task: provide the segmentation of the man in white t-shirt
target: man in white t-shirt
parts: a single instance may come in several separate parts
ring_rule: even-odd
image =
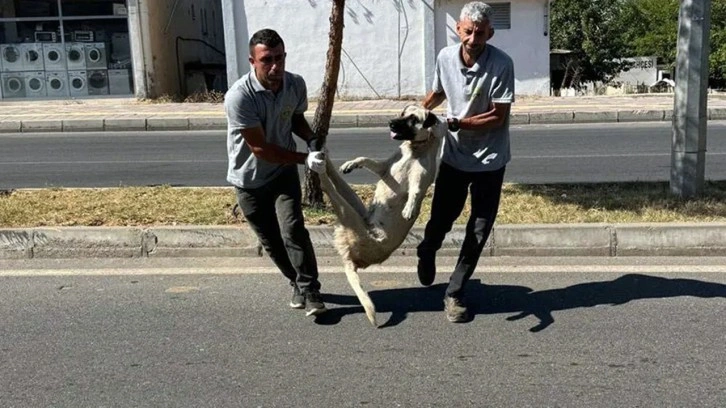
[[[307,230],[304,225],[301,201],[301,189],[297,165],[307,164],[314,171],[321,172],[325,165],[323,153],[319,151],[304,153],[297,152],[293,133],[308,143],[309,150],[313,150],[316,138],[303,114],[308,106],[306,84],[301,76],[285,71],[286,52],[283,40],[273,29],[263,29],[252,35],[249,44],[251,71],[234,83],[226,93],[224,104],[228,125],[227,140],[228,162],[227,181],[236,188],[237,202],[246,220],[273,261],[294,288],[290,306],[297,309],[305,308],[308,315],[316,315],[327,311],[321,297],[315,253]]]
[[[464,297],[464,286],[473,273],[497,215],[506,163],[510,160],[509,119],[510,108],[514,100],[514,71],[512,59],[501,50],[486,43],[495,33],[490,21],[492,8],[483,2],[475,1],[466,4],[462,9],[455,29],[462,43],[443,48],[438,54],[432,90],[423,101],[424,108],[433,109],[446,100],[449,131],[444,142],[442,160],[435,184],[430,220],[426,225],[424,237],[417,249],[418,261],[417,273],[421,284],[428,286],[432,284],[436,275],[435,255],[454,222],[461,213],[470,191],[472,208],[457,264],[450,278],[444,299],[444,306],[447,318],[450,322],[463,322],[469,319]]]

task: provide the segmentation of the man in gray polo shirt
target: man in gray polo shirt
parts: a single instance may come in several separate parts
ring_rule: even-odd
[[[305,308],[308,316],[320,314],[326,310],[321,296],[316,258],[310,238],[304,224],[301,202],[301,188],[297,164],[307,164],[313,171],[320,172],[325,167],[323,152],[313,151],[306,154],[297,152],[293,132],[313,147],[316,137],[303,115],[307,108],[307,92],[304,80],[299,76],[285,71],[285,51],[284,42],[275,30],[263,29],[252,35],[249,44],[251,71],[232,85],[226,94],[224,103],[228,125],[227,147],[229,163],[227,181],[235,186],[239,207],[267,253],[293,287],[293,294],[290,306],[297,309]]]
[[[461,322],[469,320],[464,297],[464,286],[473,273],[497,215],[506,163],[510,160],[509,123],[510,106],[514,101],[514,72],[512,59],[501,50],[487,43],[495,31],[490,23],[491,7],[479,0],[465,4],[455,28],[462,43],[443,48],[437,58],[432,91],[424,98],[423,107],[433,109],[446,99],[449,130],[445,138],[442,159],[435,185],[430,219],[426,226],[423,240],[417,248],[419,281],[426,286],[432,285],[436,274],[435,255],[454,222],[462,212],[469,190],[471,194],[471,211],[457,264],[450,278],[444,299],[444,307],[448,321]]]

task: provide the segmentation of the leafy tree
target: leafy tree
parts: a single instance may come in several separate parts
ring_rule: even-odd
[[[621,26],[626,28],[623,34],[624,40],[627,45],[627,51],[630,56],[640,55],[657,56],[660,63],[672,68],[676,61],[679,20],[680,0],[625,0],[623,10]],[[726,86],[726,0],[711,0],[711,52],[709,57],[710,77],[710,86],[722,87]]]
[[[571,51],[570,58],[562,84],[556,85],[579,87],[583,82],[600,81],[607,82],[627,64],[616,61],[625,54],[626,48],[623,39],[620,22],[622,11],[623,0],[553,0],[551,8],[551,44],[553,48],[564,49]]]
[[[710,86],[720,88],[726,88],[726,0],[712,0],[711,21],[711,49],[709,65],[710,73]]]

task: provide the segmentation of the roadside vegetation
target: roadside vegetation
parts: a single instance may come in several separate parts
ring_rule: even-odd
[[[551,8],[551,48],[571,51],[564,75],[555,87],[571,87],[578,88],[584,84],[598,81],[607,82],[624,67],[618,62],[619,58],[641,56],[657,56],[659,68],[674,71],[677,53],[680,0],[605,0],[595,1],[573,0],[553,0]],[[726,89],[726,0],[711,0],[711,16],[709,66],[709,87],[716,89]]]
[[[99,189],[46,189],[7,191],[0,193],[0,228],[52,226],[149,226],[174,225],[239,225],[244,223],[243,217],[236,211],[234,191],[230,188],[182,188],[163,186],[159,187],[130,187]],[[726,182],[707,183],[703,196],[685,201],[670,194],[668,183],[581,184],[575,185],[531,185],[505,184],[498,220],[498,224],[567,223],[699,222],[726,222]],[[305,216],[309,225],[327,225],[335,223],[335,217],[329,209],[317,210],[305,208]],[[431,196],[430,190],[417,223],[422,225],[428,218]],[[358,194],[366,200],[373,195],[373,186],[354,186]],[[468,214],[468,206],[457,222],[464,223]]]

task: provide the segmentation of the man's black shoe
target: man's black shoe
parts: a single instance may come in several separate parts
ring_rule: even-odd
[[[418,259],[417,272],[420,283],[424,286],[430,286],[434,282],[436,273],[435,254],[419,254]]]
[[[315,290],[309,290],[304,293],[305,299],[305,304],[306,316],[318,315],[327,311],[326,307],[322,300],[322,296],[319,291]]]
[[[301,309],[305,308],[305,298],[300,291],[296,284],[292,283],[293,288],[293,292],[291,300],[289,306],[294,309]]]

